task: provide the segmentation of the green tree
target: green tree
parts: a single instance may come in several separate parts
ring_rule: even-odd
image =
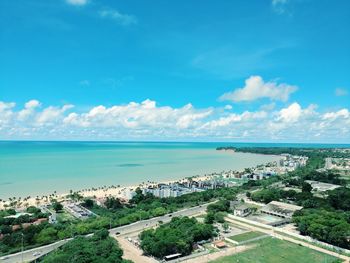
[[[107,197],[107,198],[104,204],[108,209],[115,210],[122,208],[123,206],[119,199],[114,197]]]
[[[43,259],[42,263],[54,263],[58,262],[63,263],[101,263],[99,262],[108,263],[118,263],[131,262],[122,259],[123,253],[114,239],[108,236],[108,230],[102,230],[97,232],[91,237],[78,237],[61,247],[57,252],[53,252]]]
[[[195,218],[190,218],[186,217],[178,218],[174,217],[169,223],[163,224],[156,229],[152,229],[144,231],[140,234],[141,247],[146,254],[159,258],[163,258],[164,256],[176,253],[181,253],[182,255],[186,255],[190,254],[193,248],[193,244],[201,240],[206,240],[215,236],[214,226],[200,223],[199,224]]]
[[[92,208],[94,205],[94,201],[91,199],[85,199],[83,203],[83,206],[87,208]]]
[[[312,191],[312,187],[309,183],[305,182],[303,182],[302,185],[302,192],[310,193]]]
[[[58,202],[54,202],[52,205],[53,209],[57,212],[58,212],[62,211],[63,207],[63,205],[62,204]]]
[[[206,215],[204,222],[207,224],[213,224],[215,220],[215,214],[212,212],[208,212]]]
[[[226,222],[225,221],[222,225],[224,232],[227,232],[229,228],[229,224]]]

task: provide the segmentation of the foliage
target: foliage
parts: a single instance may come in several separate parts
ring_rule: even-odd
[[[269,189],[263,189],[259,191],[252,193],[251,198],[254,201],[259,202],[268,203],[272,201],[276,201],[281,199],[281,190],[276,188],[271,188]]]
[[[207,210],[209,212],[214,212],[212,213],[219,212],[227,212],[229,210],[230,206],[230,205],[229,201],[225,200],[221,200],[212,204],[208,205]]]
[[[214,189],[183,195],[179,197],[159,198],[155,197],[151,194],[144,195],[138,188],[135,196],[128,205],[119,205],[118,201],[112,199],[110,209],[98,206],[90,201],[85,200],[83,204],[100,216],[82,221],[70,221],[70,223],[59,223],[52,225],[45,223],[13,231],[11,225],[20,224],[33,221],[43,215],[35,212],[33,208],[27,208],[34,212],[32,216],[22,216],[16,219],[3,217],[17,213],[12,209],[0,211],[0,229],[4,236],[0,243],[0,254],[20,251],[22,234],[24,238],[24,244],[26,248],[45,244],[73,236],[89,234],[97,230],[108,229],[110,224],[114,227],[129,224],[142,219],[147,219],[176,211],[183,208],[196,206],[215,200],[222,200],[215,204],[208,206],[208,214],[205,220],[206,224],[216,221],[221,221],[222,213],[228,210],[228,202],[223,200],[234,200],[237,193],[259,188],[267,188],[250,194],[257,200],[264,202],[282,199],[292,200],[305,208],[299,218],[306,216],[309,209],[320,208],[331,213],[335,217],[349,210],[349,188],[340,188],[329,192],[326,199],[314,196],[308,192],[298,193],[293,190],[285,191],[279,189],[269,188],[271,184],[283,180],[289,184],[301,186],[305,180],[316,180],[333,183],[343,183],[342,179],[336,174],[332,172],[318,172],[314,170],[324,166],[324,157],[338,155],[329,150],[322,152],[318,150],[303,150],[293,149],[288,153],[309,156],[307,166],[299,169],[283,177],[275,176],[267,179],[256,181],[251,180],[240,187]],[[334,239],[326,236],[326,242],[332,243]],[[80,195],[72,192],[74,198],[81,199]],[[347,219],[350,217],[346,212]],[[274,154],[278,153],[273,150]]]
[[[312,191],[312,187],[309,183],[305,182],[303,182],[302,185],[302,192],[310,193]]]
[[[348,240],[350,233],[350,213],[342,213],[329,211],[322,209],[305,209],[295,213],[293,217],[294,221],[297,225],[300,232],[304,235],[308,235],[316,239],[341,247],[348,249],[350,248],[350,244]]]
[[[8,209],[6,210],[0,210],[0,217],[4,217],[12,215],[15,215],[16,213],[17,212],[13,209]]]
[[[140,234],[141,247],[146,254],[159,258],[172,254],[177,253],[184,255],[190,254],[193,248],[194,243],[202,240],[206,240],[214,237],[216,233],[214,227],[211,225],[199,223],[195,218],[181,217],[183,218],[172,218],[171,222],[162,225],[156,229],[152,229],[144,231]]]
[[[118,263],[127,262],[122,259],[123,253],[114,239],[108,236],[108,230],[100,230],[95,233],[92,237],[78,237],[71,241],[66,244],[56,252],[51,253],[43,259],[42,263],[53,263],[57,262],[64,263],[81,263],[85,262],[98,263],[102,262],[105,263]]]
[[[116,210],[122,208],[123,206],[119,199],[114,197],[107,197],[107,198],[104,204],[107,208],[107,209]]]
[[[52,205],[53,209],[57,212],[58,212],[62,211],[63,207],[63,205],[61,203],[57,202],[53,202]]]
[[[336,209],[340,210],[349,211],[350,211],[350,190],[349,188],[341,187],[343,188],[338,188],[331,191],[329,191],[328,198],[330,205]]]
[[[228,223],[226,222],[225,221],[222,225],[222,227],[225,233],[226,232],[230,229],[228,228],[230,228]]]
[[[83,206],[89,209],[90,207],[91,209],[94,205],[94,201],[91,199],[85,199],[83,203],[82,202],[82,206]]]

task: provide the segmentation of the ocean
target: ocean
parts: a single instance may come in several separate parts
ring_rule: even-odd
[[[139,142],[51,142],[17,141],[0,141],[0,199],[51,194],[55,191],[59,193],[65,193],[71,190],[77,190],[94,187],[114,185],[131,185],[149,181],[161,181],[211,173],[226,170],[239,170],[278,159],[278,157],[252,154],[236,153],[229,151],[216,151],[217,146],[272,146],[272,144],[216,143],[195,143]],[[306,145],[274,144],[276,146],[307,147]],[[309,145],[309,147],[326,147],[326,145]]]

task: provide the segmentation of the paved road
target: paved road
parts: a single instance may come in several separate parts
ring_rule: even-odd
[[[25,262],[29,262],[34,261],[38,258],[58,248],[66,243],[71,240],[73,239],[71,238],[68,239],[59,241],[55,243],[24,251],[23,254],[23,258],[21,252],[7,256],[0,258],[0,262],[3,263],[10,263]]]
[[[165,223],[170,221],[173,217],[186,216],[191,216],[205,212],[206,208],[210,203],[209,204],[205,204],[201,206],[198,206],[178,211],[171,214],[163,215],[165,216],[156,217],[151,219],[139,221],[131,224],[115,228],[110,230],[110,233],[113,234],[119,233],[120,234],[125,234],[133,232],[141,231],[143,229],[152,227],[158,225],[160,220],[161,221]]]
[[[142,230],[142,229],[152,227],[157,225],[161,221],[165,223],[170,221],[172,217],[181,216],[192,216],[204,212],[206,208],[210,203],[203,205],[185,209],[169,214],[163,216],[145,220],[140,221],[127,225],[111,229],[110,231],[111,235],[115,235],[116,233],[125,234]],[[67,239],[49,245],[27,250],[23,252],[23,262],[22,259],[22,254],[21,252],[13,254],[0,258],[0,263],[17,263],[34,261],[36,259],[56,249],[61,246],[67,242],[72,239]],[[39,254],[33,254],[35,253],[41,253]]]

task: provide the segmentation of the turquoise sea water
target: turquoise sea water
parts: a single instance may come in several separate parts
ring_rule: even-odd
[[[146,181],[157,181],[174,179],[231,169],[239,170],[277,159],[279,157],[218,151],[214,150],[216,147],[229,145],[236,146],[273,146],[269,144],[243,144],[221,143],[165,143],[135,142],[37,142],[1,141],[0,146],[0,198],[4,199],[8,197],[49,194],[55,191],[59,193],[67,192],[71,189],[76,190],[107,185],[129,185]],[[288,145],[288,146],[305,147],[305,145]],[[326,147],[321,145],[308,145],[314,147]],[[273,145],[276,146],[286,146],[285,144]]]

